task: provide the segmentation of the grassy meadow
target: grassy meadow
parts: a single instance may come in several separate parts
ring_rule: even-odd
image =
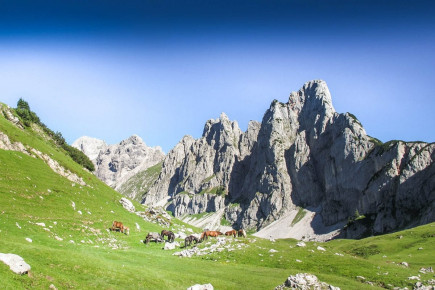
[[[67,169],[83,178],[87,185],[80,186],[57,174],[42,160],[19,152],[0,150],[0,253],[13,253],[21,256],[32,268],[28,275],[15,275],[5,264],[0,263],[1,289],[46,288],[52,284],[59,289],[71,288],[90,289],[184,289],[195,284],[211,283],[217,289],[271,289],[284,282],[289,275],[303,272],[317,275],[320,280],[345,289],[362,289],[404,287],[412,288],[416,281],[407,278],[420,275],[422,283],[434,278],[434,273],[422,274],[418,271],[423,267],[435,266],[435,223],[392,234],[359,240],[336,240],[325,243],[306,242],[306,247],[296,247],[297,240],[278,240],[274,242],[250,236],[246,239],[227,238],[235,248],[239,244],[248,245],[232,251],[225,250],[207,255],[182,258],[171,255],[180,249],[162,251],[163,244],[143,244],[146,234],[151,231],[160,232],[163,228],[125,210],[119,202],[122,196],[82,168],[42,133],[29,128],[20,130],[0,115],[0,131],[8,135],[11,141],[18,141],[49,155]],[[130,236],[108,230],[115,219],[130,227]],[[177,231],[189,227],[173,218],[171,228]],[[135,202],[136,209],[140,210],[143,206]],[[407,262],[409,267],[401,266],[400,262]],[[203,242],[199,247],[206,247],[208,242]],[[318,246],[324,247],[325,251],[319,250]],[[356,277],[363,276],[366,280]]]

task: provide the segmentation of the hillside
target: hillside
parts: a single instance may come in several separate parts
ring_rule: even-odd
[[[400,233],[357,241],[341,240],[325,243],[306,242],[306,247],[298,247],[296,240],[281,240],[274,242],[252,237],[235,239],[227,237],[217,244],[215,240],[209,240],[198,245],[204,255],[182,258],[172,255],[182,249],[164,251],[161,244],[144,245],[142,241],[149,231],[159,231],[164,228],[159,224],[148,222],[139,216],[124,209],[119,202],[122,196],[72,160],[68,155],[37,127],[24,128],[17,122],[6,120],[4,112],[0,117],[0,130],[3,142],[0,151],[0,253],[13,253],[22,257],[31,267],[30,273],[22,276],[15,274],[4,264],[0,262],[0,273],[3,289],[42,288],[55,287],[59,289],[69,288],[156,289],[185,289],[192,285],[210,283],[217,289],[271,289],[283,283],[290,274],[308,272],[317,275],[320,280],[342,288],[373,289],[366,282],[371,282],[376,287],[411,286],[417,282],[407,277],[419,275],[422,282],[428,284],[433,274],[419,274],[420,268],[434,267],[435,244],[432,240],[435,236],[435,223]],[[107,231],[113,220],[123,221],[130,229],[130,235]],[[189,232],[187,226],[172,217],[170,228],[176,232]],[[146,212],[146,207],[134,202],[137,211]],[[48,165],[58,162],[58,173]],[[63,168],[63,173],[70,172],[65,177],[59,174],[59,168]],[[398,264],[405,261],[409,264],[408,269]],[[15,112],[2,105],[2,111]],[[69,180],[73,174],[78,182]],[[31,156],[36,149],[41,154]],[[49,156],[51,161],[38,156]],[[177,238],[178,243],[183,244],[183,239]],[[363,280],[356,276],[365,276]],[[321,245],[325,250],[318,250]],[[9,143],[4,136],[8,136]]]

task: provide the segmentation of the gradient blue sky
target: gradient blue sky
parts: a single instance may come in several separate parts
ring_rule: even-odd
[[[161,145],[166,153],[186,134],[199,138],[206,120],[217,117],[224,111],[245,130],[249,120],[260,120],[274,98],[286,103],[290,91],[298,90],[307,80],[322,79],[328,83],[337,112],[351,112],[359,118],[368,134],[384,141],[393,139],[435,141],[435,89],[435,1],[249,1],[0,1],[0,101],[14,107],[21,96],[51,129],[62,132],[69,143],[84,135],[103,139],[112,145],[134,134],[140,135],[149,146]]]

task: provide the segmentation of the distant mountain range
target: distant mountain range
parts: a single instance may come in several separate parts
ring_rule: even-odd
[[[165,157],[160,148],[148,148],[138,136],[133,136],[117,145],[107,146],[103,141],[87,137],[80,138],[72,145],[84,152],[96,165],[96,175],[105,182],[126,195],[137,199],[148,205],[160,205],[173,212],[177,218],[207,212],[217,213],[221,220],[235,227],[258,231],[259,236],[282,238],[290,237],[309,240],[325,240],[335,237],[356,238],[390,232],[435,221],[435,143],[392,141],[384,143],[367,135],[363,127],[356,117],[349,113],[341,114],[335,111],[327,85],[323,80],[309,81],[298,92],[292,92],[286,104],[274,100],[264,115],[262,122],[251,121],[246,132],[242,132],[236,121],[231,121],[223,112],[218,119],[206,121],[202,137],[196,140],[190,136],[185,136]]]

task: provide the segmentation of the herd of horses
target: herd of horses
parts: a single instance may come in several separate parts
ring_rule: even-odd
[[[187,247],[194,243],[196,244],[208,239],[210,237],[217,237],[225,233],[218,231],[214,231],[206,230],[200,234],[194,234],[190,235],[185,238],[185,243],[184,247]],[[144,241],[145,244],[147,244],[151,241],[157,242],[161,242],[165,241],[165,236],[168,237],[168,242],[170,243],[174,242],[175,238],[175,234],[171,231],[167,230],[162,230],[160,234],[155,232],[152,232],[147,235]],[[127,235],[129,234],[129,227],[124,226],[122,222],[114,221],[110,230],[113,231],[118,231]],[[226,236],[233,236],[234,238],[238,237],[242,237],[246,238],[246,231],[242,229],[238,230],[231,229],[233,230],[225,232]]]

